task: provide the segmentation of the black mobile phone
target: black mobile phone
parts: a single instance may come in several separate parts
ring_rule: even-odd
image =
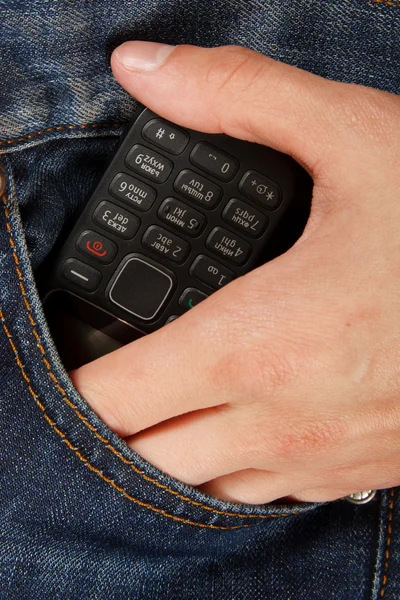
[[[267,147],[223,135],[206,134],[183,128],[165,120],[146,108],[141,108],[132,121],[107,169],[68,236],[46,264],[45,308],[51,331],[67,368],[74,368],[141,336],[156,330],[180,316],[223,286],[288,249],[303,231],[310,209],[312,181],[302,168],[290,157]]]

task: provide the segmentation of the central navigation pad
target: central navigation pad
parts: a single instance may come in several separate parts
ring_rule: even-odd
[[[157,314],[165,304],[169,297],[174,285],[174,274],[145,257],[140,255],[131,255],[123,262],[112,283],[109,292],[109,297],[112,302],[129,313],[145,321],[154,319]]]

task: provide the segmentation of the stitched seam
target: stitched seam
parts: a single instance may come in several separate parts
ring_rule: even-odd
[[[16,361],[27,384],[30,393],[41,410],[45,419],[54,430],[62,439],[64,443],[69,447],[88,468],[99,476],[116,490],[121,493],[129,500],[143,507],[148,508],[166,517],[186,524],[193,525],[197,527],[223,530],[242,529],[251,525],[229,526],[230,527],[208,524],[203,524],[170,514],[163,510],[142,501],[132,496],[122,487],[116,484],[114,480],[104,475],[102,471],[93,466],[73,444],[69,440],[65,434],[58,428],[56,424],[48,415],[45,407],[31,386],[31,381],[25,370],[5,319],[4,314],[0,308],[0,319],[3,325],[3,329],[15,356]]]
[[[386,586],[388,579],[388,571],[390,556],[390,550],[392,535],[392,522],[393,518],[394,496],[394,488],[392,488],[390,493],[391,497],[389,505],[388,522],[387,537],[386,541],[385,558],[384,568],[383,572],[381,589],[379,594],[379,598],[383,598],[386,590]]]
[[[392,0],[369,0],[372,1],[374,3],[387,5],[388,6],[395,7],[399,7],[400,9],[400,3],[391,1]]]
[[[45,129],[35,132],[33,132],[23,137],[0,141],[0,146],[9,145],[20,142],[29,141],[34,138],[43,135],[47,133],[56,132],[67,130],[75,130],[94,129],[104,127],[121,127],[124,123],[91,123],[93,124],[73,125],[68,125],[56,126]]]
[[[43,362],[51,379],[67,404],[75,413],[85,426],[89,428],[100,441],[123,462],[128,465],[138,474],[148,481],[160,488],[195,506],[219,515],[233,517],[251,519],[259,519],[282,518],[302,514],[300,510],[290,513],[263,515],[248,515],[240,513],[234,513],[219,510],[187,497],[172,489],[166,485],[147,475],[141,470],[131,461],[126,458],[105,438],[96,429],[80,411],[77,406],[68,398],[67,394],[52,371],[51,365],[46,357],[46,352],[41,341],[40,336],[35,329],[36,323],[32,315],[32,310],[28,300],[24,285],[24,278],[19,265],[19,259],[17,255],[15,243],[12,237],[12,230],[9,218],[9,211],[7,207],[7,201],[4,193],[2,197],[4,211],[6,218],[6,226],[16,270],[19,281],[19,287],[27,313],[28,319],[31,325],[33,334],[37,342],[37,346],[41,353]]]

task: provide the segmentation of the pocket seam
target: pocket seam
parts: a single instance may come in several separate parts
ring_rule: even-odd
[[[385,560],[383,569],[381,585],[378,597],[383,598],[386,591],[386,585],[388,581],[388,575],[390,556],[390,550],[392,535],[392,526],[394,503],[395,492],[394,488],[391,488],[390,493],[390,500],[388,510],[388,521],[387,526],[386,545],[384,554]]]
[[[33,132],[22,137],[0,141],[0,147],[5,145],[10,146],[17,143],[21,142],[30,141],[35,138],[44,134],[69,130],[81,130],[103,128],[111,127],[120,128],[125,123],[115,122],[109,123],[92,123],[67,125],[63,125],[55,126],[37,131],[38,132]]]
[[[387,6],[400,8],[400,3],[392,0],[370,0],[375,4],[383,4]]]
[[[183,523],[203,528],[207,528],[223,530],[242,529],[250,526],[249,524],[236,526],[220,526],[209,524],[203,524],[170,514],[165,511],[154,506],[148,503],[143,502],[129,494],[124,488],[115,483],[115,481],[107,477],[98,469],[91,464],[76,447],[74,447],[65,434],[58,428],[56,424],[48,415],[44,406],[30,384],[30,379],[23,366],[11,334],[8,328],[4,314],[0,308],[0,320],[2,321],[3,329],[13,352],[17,363],[28,386],[28,390],[41,410],[45,419],[48,423],[67,445],[88,468],[100,476],[103,480],[111,485],[115,489],[120,492],[129,500],[143,507],[148,508],[164,516]]]

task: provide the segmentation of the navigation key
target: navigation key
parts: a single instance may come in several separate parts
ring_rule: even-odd
[[[195,288],[186,288],[182,294],[179,300],[179,304],[184,310],[188,310],[194,307],[202,301],[207,298],[206,294]]]

